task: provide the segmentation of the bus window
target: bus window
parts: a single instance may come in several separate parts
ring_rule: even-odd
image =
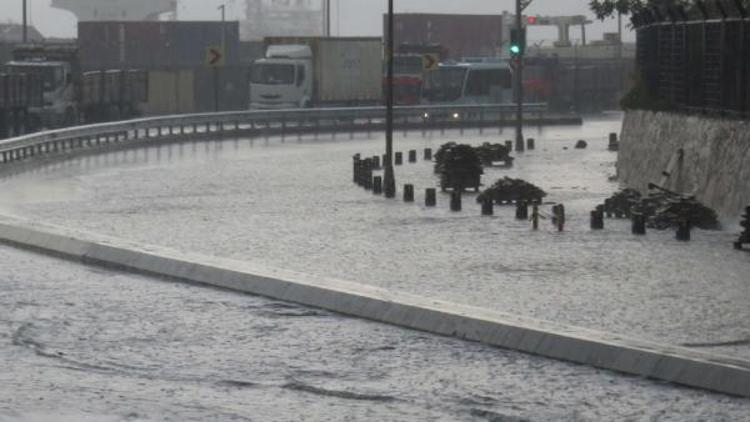
[[[490,96],[494,89],[511,89],[511,75],[509,69],[497,69],[481,69],[471,70],[467,79],[465,96]]]

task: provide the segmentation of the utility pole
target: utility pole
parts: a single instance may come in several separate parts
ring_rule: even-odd
[[[331,37],[331,0],[325,0],[325,36],[327,37]]]
[[[386,102],[386,154],[384,166],[384,193],[386,198],[395,198],[396,194],[396,190],[395,177],[393,165],[393,123],[394,92],[393,87],[394,65],[394,13],[393,0],[388,0],[388,16],[386,53],[387,67]]]
[[[522,47],[516,57],[515,74],[515,87],[517,107],[516,114],[516,145],[524,145],[523,124],[523,103],[524,99],[523,78],[524,57],[525,51],[525,46]],[[529,1],[524,5],[522,0],[516,0],[516,20],[515,25],[519,35],[520,39],[524,39],[523,33],[524,29],[522,13]]]
[[[214,66],[213,73],[214,71],[214,112],[220,112],[220,71],[218,66]],[[221,10],[221,21],[222,23],[221,28],[221,52],[226,58],[226,5],[223,4],[216,9]]]
[[[22,40],[24,44],[28,44],[28,30],[27,7],[27,0],[22,0]]]

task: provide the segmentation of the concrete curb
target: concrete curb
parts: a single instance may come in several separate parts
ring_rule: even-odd
[[[80,261],[174,278],[182,280],[324,309],[339,313],[440,335],[444,335],[555,359],[587,365],[737,396],[750,397],[750,361],[741,360],[574,327],[563,326],[547,322],[393,292],[370,286],[263,267],[248,263],[175,251],[166,248],[141,245],[126,241],[8,217],[0,217],[0,242]]]

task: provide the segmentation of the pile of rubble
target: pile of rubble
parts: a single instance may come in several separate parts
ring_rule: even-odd
[[[720,228],[717,212],[691,197],[686,197],[665,191],[653,193],[646,197],[642,197],[640,193],[631,189],[627,189],[617,193],[605,201],[604,209],[608,216],[629,217],[634,214],[644,215],[647,219],[647,227],[659,230],[664,230],[677,227],[682,222],[687,221],[690,226],[708,230],[715,230]]]
[[[530,183],[520,179],[514,179],[506,177],[498,180],[492,187],[487,189],[478,196],[477,201],[481,203],[488,198],[492,199],[495,203],[500,204],[521,201],[539,203],[548,195],[540,188]]]

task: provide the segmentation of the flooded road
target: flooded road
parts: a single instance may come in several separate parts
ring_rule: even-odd
[[[505,175],[527,179],[549,192],[548,201],[564,202],[571,218],[567,233],[558,234],[548,225],[536,233],[514,218],[514,209],[497,209],[495,218],[481,217],[472,196],[465,197],[464,213],[451,213],[443,195],[436,210],[422,207],[424,189],[438,184],[429,162],[397,167],[397,182],[416,185],[417,205],[384,200],[351,184],[351,156],[380,154],[383,140],[374,135],[279,139],[231,139],[220,142],[174,144],[77,158],[7,175],[1,181],[1,212],[127,239],[365,283],[471,305],[664,342],[699,346],[702,350],[750,358],[750,317],[749,256],[730,249],[734,231],[695,232],[693,243],[675,243],[672,233],[651,232],[644,239],[631,236],[628,222],[608,220],[605,232],[593,233],[588,228],[588,211],[616,190],[614,154],[606,151],[606,134],[619,130],[619,116],[588,121],[584,127],[559,127],[525,133],[537,139],[537,150],[520,154],[512,170],[488,169],[482,181],[487,185]],[[256,298],[99,270],[3,248],[0,253],[11,269],[3,286],[1,357],[11,370],[1,375],[0,414],[20,418],[50,414],[59,406],[75,415],[98,415],[116,420],[472,420],[483,421],[740,420],[748,414],[750,402],[713,395],[361,321]],[[446,141],[497,142],[512,136],[507,133],[467,131],[399,136],[395,151],[438,147]],[[573,150],[577,139],[589,140],[589,150]]]

